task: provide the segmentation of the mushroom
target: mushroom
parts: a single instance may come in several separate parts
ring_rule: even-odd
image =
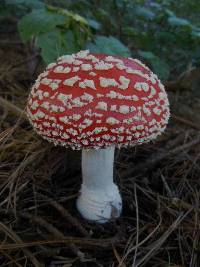
[[[169,117],[169,102],[164,87],[156,75],[151,72],[149,68],[140,61],[136,59],[98,54],[92,54],[87,50],[75,54],[61,56],[55,63],[49,64],[44,72],[40,74],[31,90],[27,106],[27,115],[36,132],[45,139],[56,144],[76,150],[82,150],[82,175],[83,181],[77,203],[77,208],[84,218],[102,223],[120,216],[122,208],[122,202],[118,187],[113,181],[113,167],[115,147],[136,146],[153,140],[165,130]]]

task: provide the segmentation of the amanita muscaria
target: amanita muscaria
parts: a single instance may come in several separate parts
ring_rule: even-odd
[[[84,218],[102,223],[120,215],[122,207],[121,197],[117,186],[113,181],[113,167],[115,146],[119,148],[141,144],[153,140],[165,130],[169,116],[169,102],[164,87],[156,75],[152,73],[148,67],[136,59],[98,54],[92,54],[88,51],[81,51],[76,54],[61,56],[55,63],[49,64],[44,72],[40,74],[31,90],[27,107],[27,113],[30,121],[37,133],[47,140],[61,146],[70,147],[75,150],[82,150],[82,175],[83,181],[77,203],[77,207]]]

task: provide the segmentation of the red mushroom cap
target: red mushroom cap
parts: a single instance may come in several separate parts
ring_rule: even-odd
[[[46,69],[38,78],[32,88],[29,98],[27,108],[27,113],[31,123],[38,134],[49,141],[54,143],[74,149],[91,148],[104,148],[113,145],[120,147],[123,146],[140,144],[156,138],[165,129],[169,116],[169,102],[164,87],[156,75],[151,72],[143,63],[136,59],[98,54],[92,54],[88,51],[81,51],[76,54],[59,57],[56,63],[49,64]]]

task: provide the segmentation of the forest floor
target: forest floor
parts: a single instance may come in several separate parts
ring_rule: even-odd
[[[28,51],[13,35],[10,41],[7,36],[2,36],[0,43],[0,241],[0,266],[43,266],[50,267],[119,266],[123,267],[136,266],[163,267],[200,267],[200,239],[200,94],[197,84],[199,80],[199,70],[188,67],[186,72],[166,85],[169,96],[172,115],[166,131],[156,142],[133,148],[116,150],[115,161],[115,178],[123,198],[123,212],[121,217],[117,220],[104,225],[91,223],[81,218],[75,207],[75,203],[81,183],[81,152],[75,152],[51,145],[36,135],[27,120],[24,110],[30,88],[37,76],[44,67],[39,56]]]

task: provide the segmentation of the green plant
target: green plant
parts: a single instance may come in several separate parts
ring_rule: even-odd
[[[18,24],[18,27],[23,43],[34,39],[36,47],[41,48],[41,54],[45,62],[47,63],[51,62],[61,55],[67,53],[71,53],[84,48],[87,46],[91,48],[94,52],[103,52],[113,54],[130,55],[129,49],[124,46],[120,41],[113,37],[99,36],[95,37],[95,42],[93,45],[90,41],[92,37],[92,29],[97,30],[100,28],[98,22],[92,19],[85,19],[84,17],[65,8],[57,7],[43,3],[38,0],[38,6],[32,6],[32,11],[21,18]]]
[[[41,54],[43,58],[46,63],[52,62],[54,60],[59,56],[65,53],[72,53],[82,48],[85,44],[91,34],[89,25],[87,21],[81,16],[70,11],[61,8],[55,7],[48,5],[43,5],[40,9],[35,9],[30,13],[26,15],[21,18],[18,24],[18,28],[23,42],[26,42],[34,38],[36,47],[41,48]]]
[[[60,1],[20,0],[7,0],[3,7],[0,8],[0,18],[8,12],[12,12],[18,19],[18,29],[23,42],[26,43],[32,41],[41,52],[41,55],[46,63],[53,61],[62,54],[71,53],[81,49],[89,48],[92,52],[96,52],[121,55],[126,56],[139,57],[152,67],[159,77],[166,80],[171,76],[173,77],[185,70],[187,64],[199,64],[200,44],[200,22],[197,18],[197,15],[200,10],[200,4],[198,0],[190,0],[182,1],[178,4],[171,0],[139,0],[135,1],[129,0],[118,0],[106,1],[92,0]]]

